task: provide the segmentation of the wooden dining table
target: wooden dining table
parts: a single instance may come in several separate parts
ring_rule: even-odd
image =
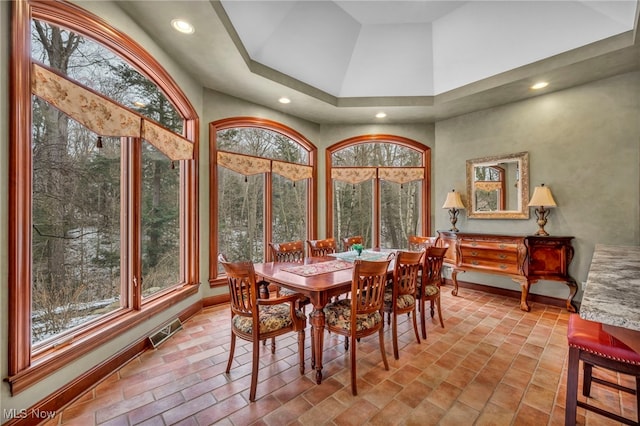
[[[310,318],[312,342],[312,351],[311,366],[316,372],[316,381],[319,385],[322,380],[324,332],[326,321],[323,309],[333,297],[349,292],[351,287],[353,272],[353,262],[332,256],[305,258],[304,263],[272,262],[254,264],[255,273],[261,279],[297,292],[309,298],[313,308]],[[385,252],[379,252],[377,260],[384,259],[389,254]],[[393,272],[393,262],[390,262],[389,272]],[[375,256],[369,250],[369,257],[372,261]]]

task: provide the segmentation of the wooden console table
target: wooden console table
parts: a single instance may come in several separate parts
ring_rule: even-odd
[[[566,302],[567,311],[578,312],[572,300],[578,289],[576,281],[568,274],[568,268],[574,254],[574,250],[571,244],[572,237],[538,236],[519,236],[439,231],[439,235],[437,245],[449,247],[445,256],[445,265],[452,269],[452,280],[454,284],[453,295],[457,295],[458,291],[457,273],[469,271],[496,274],[507,276],[521,285],[521,309],[528,312],[530,308],[527,301],[530,285],[542,279],[563,282],[569,287],[570,294]]]

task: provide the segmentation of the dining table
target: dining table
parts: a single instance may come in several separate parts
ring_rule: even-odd
[[[324,308],[334,297],[347,293],[351,290],[354,263],[354,259],[375,260],[382,260],[387,258],[393,250],[372,249],[363,251],[360,256],[354,252],[344,252],[321,257],[306,257],[303,263],[295,262],[270,262],[253,264],[256,276],[263,280],[294,291],[308,297],[314,309],[309,316],[311,327],[312,351],[311,366],[316,372],[316,383],[320,384],[322,380],[324,333],[326,321],[324,312]],[[393,272],[393,260],[389,266],[389,273]]]
[[[603,330],[624,343],[635,351],[640,353],[640,247],[636,246],[608,245],[596,244],[583,295],[579,313],[583,319],[602,323]]]

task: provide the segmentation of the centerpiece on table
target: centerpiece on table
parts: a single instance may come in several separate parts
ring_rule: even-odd
[[[351,249],[356,251],[359,257],[360,256],[361,256],[363,249],[363,245],[361,244],[353,244],[351,247]]]

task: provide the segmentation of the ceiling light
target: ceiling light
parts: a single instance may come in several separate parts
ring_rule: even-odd
[[[171,21],[171,23],[172,27],[176,30],[182,33],[187,34],[193,34],[195,31],[193,25],[186,21],[182,19],[175,19]]]
[[[143,108],[147,106],[144,102],[139,101],[135,101],[133,104],[134,106],[139,108]]]
[[[374,116],[377,118],[385,118],[387,114],[383,112],[379,112]]]
[[[541,81],[531,86],[531,89],[536,90],[538,90],[547,87],[549,83],[544,81]]]
[[[279,100],[279,102],[283,104],[287,104],[291,102],[291,100],[289,98],[285,97],[281,97]]]

